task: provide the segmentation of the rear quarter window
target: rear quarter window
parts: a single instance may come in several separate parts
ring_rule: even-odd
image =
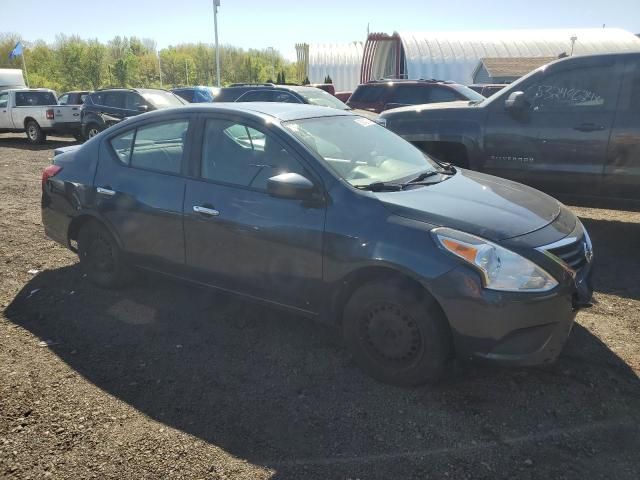
[[[57,103],[55,96],[52,92],[17,92],[15,97],[16,101],[16,106],[20,107],[25,106],[37,106],[56,105]]]

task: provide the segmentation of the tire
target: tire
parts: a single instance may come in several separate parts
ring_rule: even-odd
[[[434,382],[441,378],[447,368],[452,352],[450,332],[446,319],[440,308],[427,292],[397,280],[372,281],[362,286],[355,291],[345,306],[343,318],[343,334],[345,342],[359,367],[369,375],[382,382],[402,386],[412,386]]]
[[[78,252],[82,270],[93,283],[104,288],[117,288],[123,286],[130,281],[132,276],[130,268],[124,263],[122,254],[114,237],[105,227],[96,221],[89,221],[81,227],[78,236]]]
[[[85,133],[84,138],[87,140],[91,139],[102,131],[102,128],[96,123],[89,123],[85,128]]]
[[[28,142],[35,145],[44,143],[46,136],[39,125],[35,120],[29,120],[25,126],[25,130]]]

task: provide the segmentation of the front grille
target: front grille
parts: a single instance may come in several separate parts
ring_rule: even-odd
[[[560,259],[569,266],[572,270],[578,270],[584,266],[587,262],[586,243],[584,239],[579,239],[574,242],[554,248],[547,249],[547,251]]]

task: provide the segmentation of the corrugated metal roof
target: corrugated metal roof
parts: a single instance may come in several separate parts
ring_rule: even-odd
[[[523,76],[539,67],[557,59],[557,57],[524,57],[502,58],[485,58],[481,59],[480,64],[477,68],[484,67],[490,77],[518,77]]]
[[[359,82],[361,65],[363,54],[363,42],[351,42],[346,44],[313,44],[309,45],[308,67],[308,76],[311,83],[323,83],[326,75],[330,76],[337,91],[352,90]]]
[[[599,29],[563,29],[444,32],[399,32],[404,49],[408,78],[434,78],[457,81],[463,83],[471,83],[474,71],[482,58],[526,57],[557,57],[562,53],[570,53],[572,48],[571,37],[576,37],[572,54],[576,55],[633,51],[640,51],[640,39],[633,34],[621,29],[609,28]]]

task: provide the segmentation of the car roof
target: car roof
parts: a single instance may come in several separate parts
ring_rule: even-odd
[[[326,107],[295,103],[261,102],[220,102],[218,103],[211,103],[191,104],[180,107],[176,107],[158,110],[134,117],[132,118],[149,118],[151,115],[160,117],[164,115],[174,115],[178,110],[196,113],[216,112],[235,113],[242,113],[266,120],[270,118],[285,121],[311,118],[355,115],[347,111]]]

